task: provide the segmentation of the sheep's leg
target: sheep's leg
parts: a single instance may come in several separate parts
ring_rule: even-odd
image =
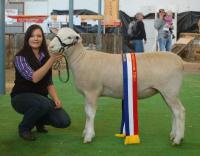
[[[180,144],[181,141],[184,137],[185,119],[185,110],[182,104],[179,99],[175,96],[170,94],[171,95],[163,94],[162,94],[166,102],[170,108],[173,114],[172,130],[170,134],[170,136],[173,141],[173,145]]]
[[[185,109],[182,104],[178,98],[175,99],[175,100],[177,104],[177,106],[175,106],[173,113],[174,111],[174,115],[176,119],[176,135],[173,141],[173,143],[174,145],[179,144],[180,144],[181,140],[184,138],[185,122]]]
[[[90,121],[89,123],[90,120],[90,116],[92,115],[93,114],[95,113],[91,113],[95,111],[92,111],[92,109],[90,105],[86,103],[85,106],[86,118],[85,127],[82,134],[82,137],[85,137],[87,130],[89,126]],[[95,115],[94,114],[94,116],[95,116]],[[90,114],[91,114],[91,115],[90,115]]]
[[[173,141],[175,137],[176,129],[176,122],[175,117],[173,111],[172,114],[173,112],[172,117],[172,129],[170,133],[170,140]]]
[[[87,95],[86,98],[85,108],[86,116],[86,121],[85,128],[83,132],[84,139],[84,143],[88,143],[92,141],[92,139],[95,135],[94,126],[94,120],[96,113],[97,106],[96,105],[96,101],[97,97],[94,95]]]

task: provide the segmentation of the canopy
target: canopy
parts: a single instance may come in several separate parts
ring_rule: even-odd
[[[9,18],[16,19],[18,23],[19,22],[32,22],[39,23],[43,23],[45,19],[46,20],[48,17],[49,16],[39,15],[20,15],[16,16],[8,16]]]

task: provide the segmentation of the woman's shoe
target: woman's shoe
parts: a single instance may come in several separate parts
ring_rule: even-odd
[[[40,126],[38,125],[36,126],[37,132],[42,133],[48,133],[48,130],[43,126],[45,125]]]
[[[25,132],[21,132],[20,131],[19,136],[25,140],[31,141],[35,141],[36,139],[34,135],[29,131],[23,131]]]

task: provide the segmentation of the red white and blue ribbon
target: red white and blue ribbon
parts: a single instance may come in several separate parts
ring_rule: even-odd
[[[131,144],[140,143],[140,141],[138,131],[138,111],[137,104],[138,106],[137,87],[137,73],[136,58],[134,53],[126,53],[128,54],[123,54],[123,91],[122,110],[122,114],[121,129],[120,134],[115,135],[118,137],[125,137],[125,144]]]

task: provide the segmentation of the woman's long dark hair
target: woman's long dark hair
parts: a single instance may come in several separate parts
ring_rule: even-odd
[[[42,39],[43,37],[42,43],[40,48],[40,52],[43,52],[44,53],[46,58],[49,58],[49,55],[47,46],[45,36],[43,31],[41,27],[42,26],[36,25],[38,24],[34,24],[30,26],[27,30],[24,37],[24,44],[22,48],[19,52],[20,55],[27,56],[33,56],[33,52],[32,49],[29,44],[29,39],[31,36],[34,30],[38,29],[41,30],[42,34]]]

